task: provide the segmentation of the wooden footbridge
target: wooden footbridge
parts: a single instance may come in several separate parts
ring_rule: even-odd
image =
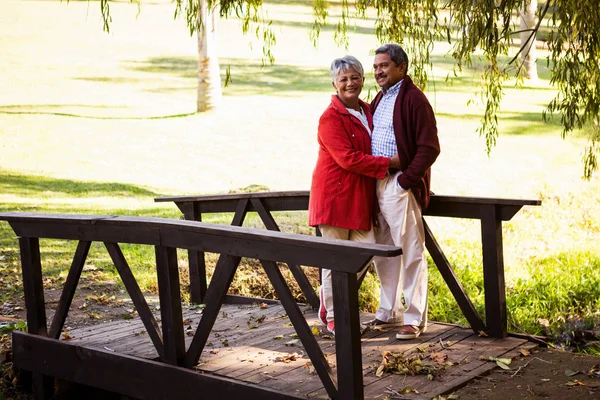
[[[442,272],[472,326],[468,329],[431,322],[426,333],[415,341],[398,342],[393,331],[361,332],[360,319],[371,317],[358,313],[358,290],[362,275],[374,255],[393,256],[401,254],[401,248],[381,245],[362,244],[277,232],[270,211],[289,208],[289,195],[256,194],[222,198],[206,200],[219,212],[225,204],[235,211],[234,225],[240,225],[248,211],[258,211],[271,231],[155,218],[39,214],[29,213],[0,213],[0,220],[8,221],[19,238],[28,328],[28,333],[15,332],[13,336],[14,366],[32,372],[34,394],[37,399],[52,399],[54,377],[100,388],[141,399],[285,399],[313,397],[338,399],[389,398],[428,398],[450,391],[495,365],[487,357],[512,357],[522,348],[531,347],[525,340],[506,336],[503,269],[486,272],[486,309],[500,312],[485,324],[475,311],[440,250],[433,257],[439,269],[443,260],[447,269]],[[71,331],[69,340],[61,340],[61,334],[92,241],[104,243],[136,308],[140,319],[117,321]],[[299,283],[304,281],[301,266],[332,269],[336,322],[335,339],[318,329],[314,309],[296,303],[280,271],[284,265],[291,269]],[[39,245],[39,238],[75,240],[78,244],[61,297],[51,321],[47,320]],[[484,265],[502,266],[501,221],[509,219],[528,201],[503,200],[465,208],[447,207],[449,216],[459,216],[467,211],[481,216],[484,245]],[[154,246],[159,290],[160,315],[152,312],[133,275],[119,246],[123,242]],[[279,302],[229,296],[227,292],[242,256],[259,260],[278,296]],[[421,355],[422,363],[436,368],[439,374],[421,375],[395,374],[379,368],[383,354]],[[180,301],[180,286],[176,249],[189,250],[193,293],[201,298],[202,310],[185,310]],[[220,253],[212,279],[207,283],[203,268],[203,252]],[[495,258],[486,264],[486,236],[496,241]],[[199,220],[202,198],[196,198],[192,203],[192,219]],[[488,289],[493,290],[494,304],[488,307]],[[428,230],[429,251],[435,240]]]

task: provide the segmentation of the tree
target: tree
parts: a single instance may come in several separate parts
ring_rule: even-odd
[[[542,21],[546,21],[549,31],[545,41],[550,52],[546,62],[551,69],[550,81],[559,91],[544,112],[544,119],[558,113],[563,128],[562,137],[577,129],[584,129],[589,135],[589,142],[584,153],[584,176],[589,179],[599,165],[600,136],[600,14],[597,10],[597,0],[548,0],[538,9],[534,0],[353,0],[340,0],[341,16],[337,24],[336,41],[347,46],[347,28],[352,19],[365,18],[372,9],[376,13],[375,34],[380,42],[396,42],[402,45],[411,56],[413,80],[425,90],[427,83],[427,73],[432,67],[430,57],[435,42],[445,40],[452,45],[450,53],[454,60],[458,72],[480,58],[484,60],[482,96],[485,102],[485,109],[478,131],[486,140],[488,154],[495,144],[498,134],[497,114],[503,94],[502,85],[511,77],[516,77],[519,85],[523,78],[528,54],[530,59]],[[177,17],[184,9],[190,33],[199,32],[202,25],[201,3],[205,1],[208,9],[219,13],[220,17],[235,16],[242,19],[245,33],[254,23],[257,37],[263,40],[263,53],[269,61],[273,60],[270,49],[275,40],[269,24],[264,22],[260,15],[261,0],[186,0],[176,0]],[[326,24],[330,5],[324,0],[312,0],[315,18],[311,38],[315,42],[322,27]],[[516,55],[506,64],[501,61],[509,55],[515,34],[523,33],[522,43]],[[519,28],[518,17],[524,11],[526,16],[534,12],[538,22],[533,27],[530,21],[525,29]],[[110,19],[108,8],[109,0],[100,0],[106,28]],[[526,54],[524,60],[518,57],[522,53]]]
[[[530,34],[529,30],[535,27],[537,23],[535,13],[537,9],[537,0],[528,0],[524,5],[523,9],[520,14],[520,26],[521,56],[521,60],[524,70],[524,76],[531,81],[537,81],[538,77],[537,68],[536,64],[537,60],[536,53],[537,53],[535,40],[530,40]]]
[[[198,76],[197,99],[197,112],[203,112],[218,107],[222,96],[220,72],[218,57],[216,52],[217,48],[215,18],[214,10],[209,10],[206,0],[200,0],[198,10],[198,19],[201,23],[197,33],[199,59],[198,60]]]

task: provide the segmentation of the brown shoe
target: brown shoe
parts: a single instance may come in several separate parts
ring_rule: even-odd
[[[385,322],[376,318],[374,319],[366,322],[362,324],[363,327],[378,328],[384,328],[389,327],[402,326],[402,322],[392,321]]]
[[[407,340],[414,339],[419,337],[421,333],[425,331],[425,329],[417,326],[407,325],[403,325],[399,330],[396,335],[396,339]]]

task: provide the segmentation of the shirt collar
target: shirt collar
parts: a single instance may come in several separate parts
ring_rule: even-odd
[[[384,90],[384,95],[386,95],[391,94],[389,95],[397,94],[399,91],[401,86],[404,79],[402,79],[402,80],[395,84],[387,90]]]

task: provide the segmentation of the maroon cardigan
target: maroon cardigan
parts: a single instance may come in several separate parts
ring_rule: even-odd
[[[429,205],[430,191],[431,167],[439,154],[440,150],[435,117],[431,106],[425,95],[412,81],[410,77],[406,75],[401,85],[394,107],[393,124],[402,173],[398,178],[398,182],[403,189],[411,189],[423,210]],[[374,113],[383,95],[381,90],[372,101],[372,108]]]

